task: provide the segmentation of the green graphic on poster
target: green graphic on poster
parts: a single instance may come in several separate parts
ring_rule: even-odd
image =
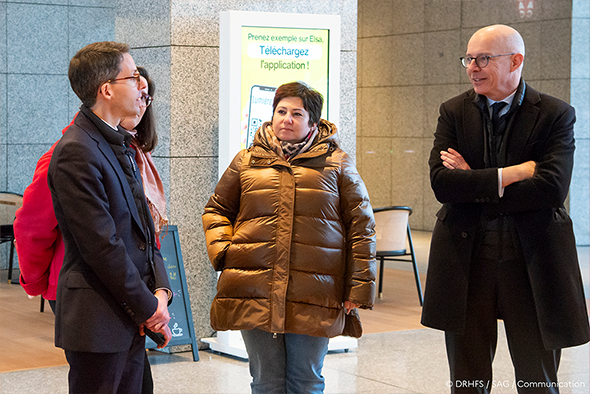
[[[329,54],[330,36],[329,29],[260,27],[242,26],[241,30],[242,40],[241,63],[241,148],[248,148],[252,142],[255,132],[265,121],[270,121],[272,116],[272,104],[276,88],[285,83],[295,81],[303,81],[321,93],[327,104],[329,89]],[[322,117],[328,119],[328,105],[324,105]]]

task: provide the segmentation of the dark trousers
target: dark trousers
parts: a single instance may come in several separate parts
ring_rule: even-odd
[[[149,359],[145,351],[144,365],[144,369],[142,381],[142,389],[141,394],[153,394],[153,380],[150,363],[149,364]],[[55,300],[48,300],[50,307],[55,315],[55,310],[56,302]]]
[[[154,394],[154,386],[152,373],[147,352],[143,352],[145,353],[144,365],[144,369],[142,383],[142,389],[141,394]]]
[[[515,384],[519,393],[558,393],[557,382],[557,373],[561,350],[546,350],[543,345],[530,283],[515,228],[510,218],[499,218],[489,226],[478,257],[472,265],[470,274],[465,332],[459,334],[445,331],[446,345],[451,377],[451,393],[489,393],[494,385],[492,378],[492,365],[496,348],[498,319],[503,319],[510,353],[515,370]]]
[[[81,352],[66,350],[65,354],[70,367],[68,378],[69,394],[88,394],[92,393],[101,394],[130,394],[141,393],[144,377],[144,362],[146,358],[145,345],[145,337],[140,336],[138,332],[131,346],[127,351],[116,353],[101,353]]]

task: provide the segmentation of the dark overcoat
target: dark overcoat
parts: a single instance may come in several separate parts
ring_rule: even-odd
[[[442,330],[460,332],[464,330],[470,267],[482,237],[482,210],[488,215],[511,215],[514,219],[523,252],[544,345],[549,350],[582,344],[589,341],[588,317],[571,220],[564,208],[573,169],[575,112],[573,108],[563,101],[541,93],[526,85],[525,94],[506,135],[506,167],[532,160],[538,164],[532,178],[506,186],[502,199],[498,192],[498,168],[484,168],[484,119],[476,103],[477,94],[470,90],[442,104],[433,148],[429,159],[431,184],[436,197],[443,205],[437,214],[437,220],[432,237],[422,319],[422,324]],[[440,150],[456,149],[470,166],[471,170],[450,170],[442,165]]]

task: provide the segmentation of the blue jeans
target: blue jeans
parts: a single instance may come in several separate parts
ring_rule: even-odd
[[[325,386],[324,378],[321,374],[324,358],[327,353],[329,339],[298,334],[275,334],[257,329],[241,331],[249,357],[249,368],[253,381],[251,385],[252,394],[301,394],[305,393],[316,394],[322,394]]]

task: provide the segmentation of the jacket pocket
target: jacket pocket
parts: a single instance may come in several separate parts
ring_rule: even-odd
[[[553,218],[554,222],[561,223],[566,223],[570,221],[570,218],[567,212],[563,207],[558,207],[560,208],[553,208]]]
[[[445,219],[448,213],[449,209],[446,204],[443,204],[442,206],[436,214],[437,218],[442,221],[444,222]]]
[[[85,278],[82,272],[78,272],[74,271],[69,274],[67,279],[66,286],[67,288],[71,289],[82,288],[86,288],[90,289],[92,288],[88,283]]]

